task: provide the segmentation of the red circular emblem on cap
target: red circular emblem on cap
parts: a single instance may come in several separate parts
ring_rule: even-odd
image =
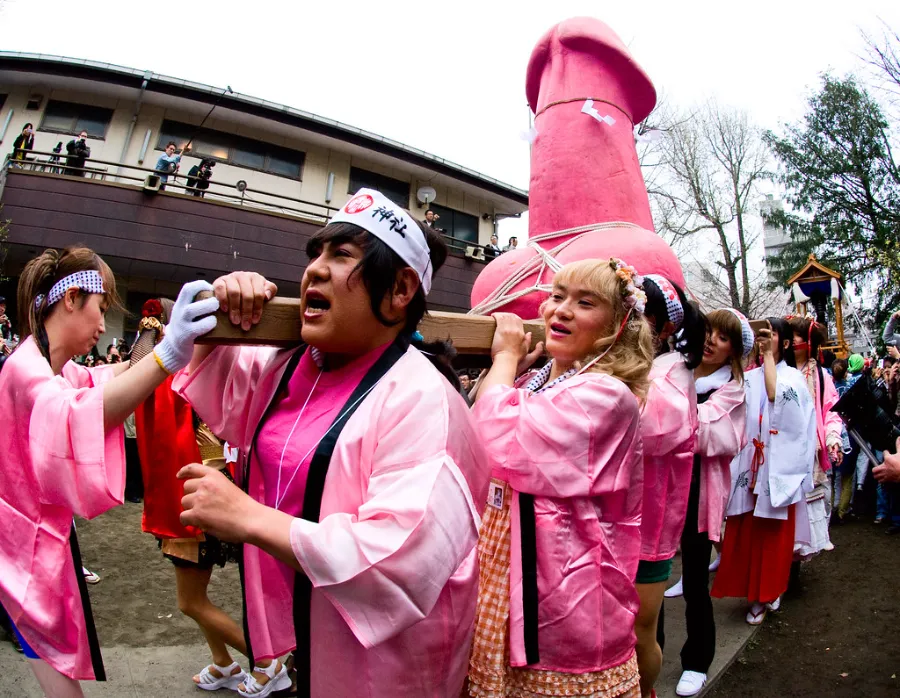
[[[371,206],[374,202],[373,198],[367,194],[362,194],[352,198],[346,205],[344,209],[346,213],[355,214],[365,210]]]

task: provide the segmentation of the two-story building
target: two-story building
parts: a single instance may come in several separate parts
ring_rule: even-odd
[[[280,104],[151,72],[91,61],[0,51],[0,153],[11,156],[15,139],[29,123],[35,130],[33,150],[21,161],[8,158],[0,174],[1,219],[10,220],[0,295],[6,295],[14,314],[15,281],[24,263],[45,248],[85,243],[109,262],[121,284],[130,315],[111,315],[102,344],[133,331],[146,297],[175,294],[181,283],[194,278],[212,278],[235,269],[255,270],[276,281],[287,296],[298,294],[306,241],[359,187],[376,187],[422,220],[428,207],[435,212],[452,254],[436,279],[429,301],[434,309],[467,311],[471,284],[484,265],[483,249],[501,218],[520,215],[527,209],[527,192],[431,154],[358,128]],[[192,146],[161,192],[155,168],[168,143]],[[82,168],[66,167],[66,145],[84,130],[91,155]],[[215,163],[206,190],[186,175],[205,158]]]

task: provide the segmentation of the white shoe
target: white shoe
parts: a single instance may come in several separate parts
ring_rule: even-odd
[[[680,577],[676,584],[671,587],[664,592],[664,598],[674,598],[679,597],[683,595],[683,577]]]
[[[758,602],[754,602],[747,614],[746,618],[746,622],[751,625],[760,625],[763,621],[769,609],[766,604],[763,604]]]
[[[707,681],[707,674],[693,671],[684,671],[676,687],[676,694],[679,696],[693,696],[699,693],[703,688]]]
[[[828,541],[827,541],[823,547],[823,550],[828,552],[832,551],[836,548],[830,540]]]
[[[264,674],[270,679],[266,684],[260,684],[251,673],[246,673],[246,678],[243,684],[243,691],[239,685],[236,692],[243,698],[264,698],[274,693],[285,690],[291,687],[292,683],[286,667],[282,662],[275,660],[267,667],[254,667],[253,671]]]
[[[718,553],[714,561],[709,565],[708,570],[710,572],[714,572],[719,568],[721,561],[721,553]]]
[[[89,570],[85,567],[82,568],[82,573],[86,583],[91,584],[96,584],[100,582],[101,578],[96,574]]]
[[[195,684],[201,689],[211,691],[226,688],[230,690],[237,690],[238,685],[245,681],[247,674],[240,667],[237,662],[233,662],[230,666],[224,667],[212,664],[206,667],[201,671]],[[219,678],[210,672],[213,667],[220,673]],[[240,670],[236,673],[232,673],[236,669]]]
[[[776,612],[780,610],[781,600],[781,595],[774,601],[766,604],[767,609],[772,612]]]

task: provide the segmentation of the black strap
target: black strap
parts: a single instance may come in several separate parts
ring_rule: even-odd
[[[524,641],[527,666],[539,663],[538,630],[538,594],[537,571],[536,532],[534,495],[518,493],[520,520],[523,619],[524,625]]]
[[[816,363],[819,382],[820,402],[820,411],[824,409],[824,392],[825,390],[823,370],[821,366],[817,361]]]
[[[368,371],[339,413],[325,437],[320,441],[310,465],[304,496],[302,518],[309,521],[318,522],[320,517],[321,501],[330,461],[339,436],[350,417],[363,402],[362,396],[374,386],[407,351],[410,342],[408,337],[400,336],[382,355]],[[309,698],[311,689],[311,610],[310,605],[312,584],[305,574],[298,572],[295,576],[293,603],[293,617],[297,648],[294,654],[295,662],[297,693],[298,698]]]
[[[297,367],[302,356],[306,349],[306,345],[302,345],[289,359],[284,372],[274,393],[255,431],[243,463],[243,474],[241,486],[245,492],[249,492],[249,481],[251,456],[261,429],[271,412],[278,403],[286,387]],[[247,605],[244,560],[244,549],[243,544],[240,549],[238,564],[242,594],[242,624],[246,647],[246,655],[251,666],[256,665],[252,651],[247,610]]]
[[[99,642],[93,617],[91,604],[86,582],[84,578],[82,561],[75,526],[73,521],[69,539],[75,572],[82,604],[85,626],[93,669],[96,681],[106,681],[106,676],[101,654]]]

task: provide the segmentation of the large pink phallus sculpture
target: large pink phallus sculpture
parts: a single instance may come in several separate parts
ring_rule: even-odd
[[[650,114],[656,102],[655,88],[616,34],[605,23],[593,18],[572,18],[553,27],[538,41],[527,67],[526,92],[535,120],[536,135],[532,144],[529,204],[529,245],[501,255],[485,267],[476,280],[471,295],[472,313],[512,312],[527,320],[539,317],[539,306],[546,297],[555,271],[566,263],[591,258],[619,257],[642,273],[658,273],[684,286],[682,268],[670,247],[654,232],[649,202],[635,147],[633,128]]]

